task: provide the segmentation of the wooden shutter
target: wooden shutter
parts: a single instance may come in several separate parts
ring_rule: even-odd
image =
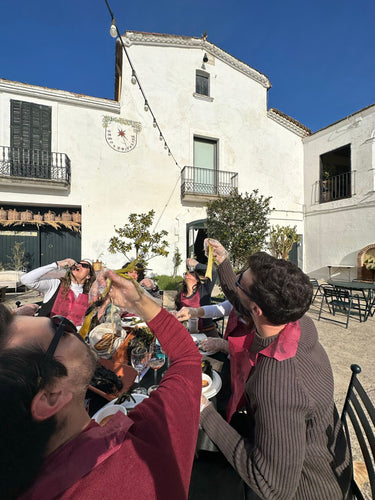
[[[11,145],[13,161],[13,171],[14,175],[18,175],[33,176],[47,178],[50,176],[51,152],[51,107],[28,102],[11,100]]]

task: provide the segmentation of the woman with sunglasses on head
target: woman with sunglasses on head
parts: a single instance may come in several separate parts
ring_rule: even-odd
[[[44,294],[43,303],[38,312],[38,316],[45,316],[50,317],[56,315],[61,315],[66,317],[77,326],[82,325],[85,313],[89,304],[88,294],[92,285],[96,278],[95,272],[89,260],[83,259],[77,263],[74,259],[67,258],[33,270],[22,276],[21,281],[27,287],[38,291]],[[49,277],[45,275],[49,274],[53,274],[54,271],[64,268],[68,270],[63,278]]]
[[[217,278],[216,270],[212,270],[212,280],[204,276],[207,266],[199,263],[196,259],[188,258],[186,264],[188,271],[184,273],[184,280],[179,290],[175,299],[175,303],[177,311],[184,307],[198,308],[202,306],[211,304],[211,294]],[[215,324],[211,318],[199,318],[198,330],[205,333],[207,337],[219,337]]]

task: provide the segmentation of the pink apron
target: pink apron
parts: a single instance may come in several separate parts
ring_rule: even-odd
[[[83,293],[79,294],[76,298],[71,288],[66,297],[63,297],[62,292],[62,288],[61,286],[51,311],[51,316],[56,315],[60,315],[65,317],[75,324],[77,326],[82,325],[84,319],[85,313],[88,307],[89,302],[88,295]]]

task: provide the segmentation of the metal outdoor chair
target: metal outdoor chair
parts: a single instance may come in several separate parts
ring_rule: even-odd
[[[338,323],[344,324],[347,329],[348,327],[350,316],[358,316],[359,320],[362,321],[362,316],[364,316],[364,312],[359,299],[356,295],[354,298],[348,290],[336,288],[330,285],[321,285],[320,287],[323,292],[323,294],[318,319],[324,319]],[[328,307],[329,311],[335,318],[323,316],[323,307],[325,303]],[[347,317],[345,321],[340,321],[335,314],[338,312],[343,314]]]
[[[360,366],[353,364],[351,367],[352,373],[341,417],[341,419],[350,449],[353,450],[353,441],[355,438],[359,445],[361,452],[361,460],[357,462],[357,456],[355,457],[354,466],[354,475],[352,481],[352,492],[355,499],[361,500],[365,500],[363,493],[363,484],[368,482],[371,490],[372,498],[375,498],[375,436],[374,432],[375,420],[375,407],[357,377],[361,370]],[[357,464],[365,465],[368,478],[365,474],[361,481],[359,477],[356,478],[356,468]]]
[[[320,285],[316,278],[310,278],[310,281],[313,286],[313,294],[311,302],[311,304],[313,304],[315,299],[318,296],[316,295],[322,296],[322,293]]]

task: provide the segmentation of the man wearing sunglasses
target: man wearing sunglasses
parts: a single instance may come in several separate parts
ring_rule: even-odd
[[[156,336],[170,360],[170,367],[156,390],[127,417],[119,411],[102,427],[90,419],[85,408],[85,394],[96,365],[95,358],[90,348],[76,335],[74,325],[67,319],[59,316],[50,318],[15,316],[0,303],[0,490],[2,499],[42,500],[63,499],[125,498],[129,500],[150,499],[167,499],[186,500],[198,431],[201,387],[201,357],[185,328],[171,315],[159,306],[129,280],[125,280],[109,270],[101,277],[112,281],[110,296],[115,304],[143,318]]]
[[[21,282],[28,287],[44,294],[43,303],[38,313],[39,316],[46,316],[61,315],[68,318],[77,326],[82,325],[84,316],[89,303],[88,294],[96,276],[90,261],[85,258],[77,263],[74,259],[66,258],[66,259],[35,269],[22,276]],[[47,275],[66,268],[66,274],[60,278],[50,277]]]
[[[249,257],[247,269],[236,277],[230,265],[227,252],[218,241],[209,240],[213,247],[222,289],[229,300],[241,314],[251,316],[255,326],[244,337],[228,338],[231,368],[232,396],[227,408],[227,423],[207,400],[202,401],[201,425],[244,481],[247,499],[339,500],[351,498],[349,491],[351,475],[350,456],[340,420],[334,403],[332,370],[326,353],[320,343],[313,321],[305,315],[311,303],[312,289],[308,276],[291,262],[273,257],[264,252],[259,252]],[[228,423],[235,411],[245,407],[246,413],[241,422],[241,435]]]

